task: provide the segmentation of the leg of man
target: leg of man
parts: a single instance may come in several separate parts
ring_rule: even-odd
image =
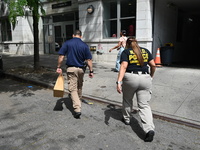
[[[73,107],[75,112],[81,112],[81,103],[78,93],[78,88],[77,90],[78,84],[78,74],[79,68],[73,67],[68,67],[67,70],[68,87],[69,93],[70,91],[72,101],[73,103]]]
[[[78,87],[78,91],[79,99],[83,98],[82,97],[82,89],[83,83],[84,73],[83,69],[79,69],[78,76],[78,85],[77,89]]]

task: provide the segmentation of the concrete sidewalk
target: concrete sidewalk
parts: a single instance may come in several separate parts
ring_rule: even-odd
[[[155,118],[156,117],[172,118],[175,122],[176,120],[194,125],[200,126],[200,91],[200,69],[187,68],[173,67],[166,67],[157,68],[153,81],[152,98],[150,104]],[[112,71],[115,65],[115,63],[112,64],[100,62],[94,62],[94,72],[95,74],[93,79],[88,78],[88,69],[86,72],[84,79],[84,83],[83,92],[84,98],[92,99],[105,102],[121,106],[122,96],[123,95],[117,94],[115,81],[116,83],[118,73]],[[33,56],[25,56],[7,55],[3,55],[3,62],[5,71],[11,68],[27,65],[33,65]],[[40,55],[40,65],[51,68],[52,70],[56,69],[58,55]],[[134,107],[137,109],[136,99],[134,97]],[[67,84],[65,83],[66,92],[67,90]],[[46,84],[50,84],[50,82],[46,82]],[[63,62],[63,69],[65,66]],[[55,82],[56,81],[50,81]]]

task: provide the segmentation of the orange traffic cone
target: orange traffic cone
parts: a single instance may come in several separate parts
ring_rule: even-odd
[[[160,48],[157,49],[156,57],[154,61],[155,61],[156,67],[162,67],[161,63],[160,54]]]

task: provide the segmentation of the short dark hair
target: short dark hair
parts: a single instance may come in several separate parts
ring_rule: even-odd
[[[75,30],[74,33],[75,37],[76,35],[81,36],[82,36],[82,32],[79,30]]]
[[[126,35],[126,30],[123,30],[121,31],[122,35]]]

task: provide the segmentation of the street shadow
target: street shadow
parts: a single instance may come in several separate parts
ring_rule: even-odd
[[[115,68],[111,68],[111,71],[114,72],[118,73],[118,72]]]
[[[109,125],[109,121],[111,117],[112,118],[119,121],[123,122],[122,119],[123,118],[122,113],[122,109],[120,108],[116,108],[116,106],[111,104],[110,103],[107,107],[109,108],[104,111],[105,119],[104,121],[106,125]],[[145,133],[144,131],[140,125],[139,120],[132,116],[131,119],[131,123],[130,125],[133,131],[134,132],[135,132],[138,137],[143,140],[144,139],[146,134]],[[135,112],[131,114],[134,115],[134,114],[137,115]]]
[[[109,125],[109,121],[111,117],[112,118],[119,121],[122,121],[122,116],[121,109],[115,107],[117,106],[111,104],[107,105],[108,110],[107,108],[104,112],[105,118],[104,123],[107,125]]]
[[[144,140],[144,139],[146,135],[146,134],[140,125],[139,121],[134,117],[132,117],[131,120],[131,125],[130,125],[132,129],[137,135],[140,139]]]
[[[67,97],[68,98],[62,98],[58,100],[57,101],[55,106],[53,110],[56,111],[62,111],[64,109],[63,106],[64,104],[66,108],[73,114],[74,114],[74,111],[72,102],[71,98]]]

